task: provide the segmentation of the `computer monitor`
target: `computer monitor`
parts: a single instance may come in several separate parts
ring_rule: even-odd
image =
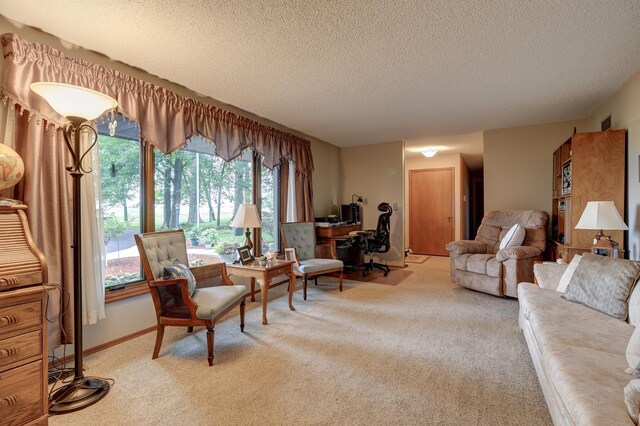
[[[341,205],[341,221],[348,223],[356,223],[360,220],[359,207],[357,204],[353,203],[351,204],[345,204]]]

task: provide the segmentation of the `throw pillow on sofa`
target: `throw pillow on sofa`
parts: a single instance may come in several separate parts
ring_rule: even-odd
[[[628,313],[628,300],[632,289],[640,275],[640,263],[633,261],[608,257],[585,253],[579,263],[562,297],[568,300],[580,303],[621,320],[626,320]]]
[[[526,233],[526,229],[520,225],[517,224],[512,226],[502,239],[500,243],[499,248],[501,250],[508,247],[521,246],[524,241]]]
[[[629,383],[624,389],[624,400],[627,407],[628,413],[634,423],[638,424],[640,413],[640,379],[632,379]]]
[[[638,371],[638,367],[640,363],[640,327],[636,327],[632,335],[629,340],[626,350],[626,356],[629,367],[626,371],[631,374],[633,372],[635,376]]]
[[[581,255],[575,255],[570,262],[567,267],[560,280],[556,291],[561,293],[565,293],[568,285],[574,273],[577,268],[582,257]]]

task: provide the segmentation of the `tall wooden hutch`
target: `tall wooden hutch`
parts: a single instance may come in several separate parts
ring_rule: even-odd
[[[624,217],[625,209],[626,143],[626,130],[611,130],[603,132],[575,133],[554,152],[553,157],[552,249],[552,258],[561,258],[568,263],[575,255],[590,251],[597,230],[576,230],[575,226],[580,218],[588,201],[614,201],[619,213]],[[623,231],[603,231],[619,243],[621,252],[624,248]]]

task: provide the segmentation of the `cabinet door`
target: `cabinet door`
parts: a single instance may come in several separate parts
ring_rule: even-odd
[[[626,131],[622,130],[574,134],[572,152],[572,194],[571,223],[573,229],[581,216],[588,201],[614,201],[619,213],[624,217],[625,209],[624,201],[625,189],[626,158],[625,137]],[[590,230],[580,230],[572,229],[571,245],[578,247],[590,247],[593,243],[593,238],[597,231]],[[616,241],[622,245],[623,241],[623,231],[605,231]]]

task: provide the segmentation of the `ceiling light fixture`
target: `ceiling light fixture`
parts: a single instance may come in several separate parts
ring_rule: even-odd
[[[432,147],[428,147],[423,149],[420,151],[425,157],[433,157],[438,151],[436,148]]]

